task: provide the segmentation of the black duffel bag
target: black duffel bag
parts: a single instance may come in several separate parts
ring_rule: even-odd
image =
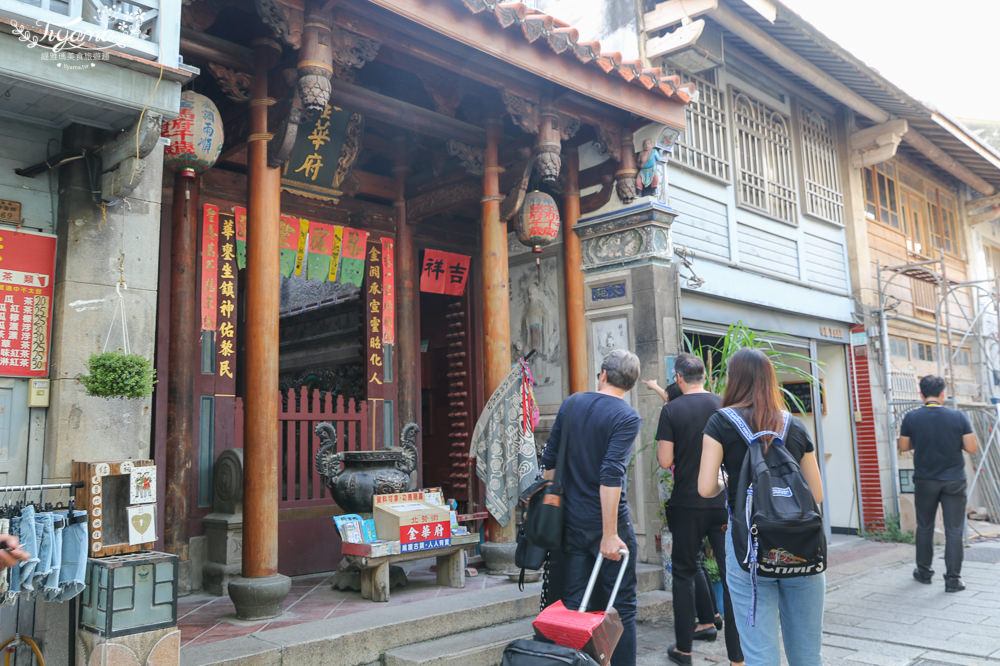
[[[504,651],[501,666],[599,666],[589,655],[577,650],[552,643],[526,639],[519,639],[508,644]]]

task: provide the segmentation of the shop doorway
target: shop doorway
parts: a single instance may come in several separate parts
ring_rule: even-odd
[[[455,498],[464,510],[473,498],[474,486],[470,477],[469,448],[473,428],[472,399],[475,389],[470,301],[467,292],[458,296],[421,293],[420,308],[422,435],[423,487],[442,487],[446,498]]]

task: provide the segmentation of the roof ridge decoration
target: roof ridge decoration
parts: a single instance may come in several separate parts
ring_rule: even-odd
[[[606,74],[616,73],[626,82],[684,103],[690,102],[697,95],[695,83],[681,83],[677,77],[664,75],[660,69],[646,67],[642,60],[624,60],[620,52],[603,52],[598,41],[579,42],[579,31],[563,21],[535,9],[531,9],[524,2],[501,2],[497,0],[461,0],[462,4],[473,14],[491,13],[501,28],[506,29],[519,24],[527,42],[536,43],[543,38],[555,54],[571,53],[584,64],[594,63]]]

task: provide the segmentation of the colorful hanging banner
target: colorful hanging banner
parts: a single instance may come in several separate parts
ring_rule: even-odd
[[[422,292],[452,295],[461,295],[464,291],[470,265],[471,257],[466,255],[430,249],[426,249],[421,267],[420,288]]]
[[[339,282],[362,286],[364,278],[365,250],[368,235],[367,231],[344,227],[341,249],[340,272]]]
[[[17,231],[6,227],[0,229],[0,376],[29,377],[46,377],[48,373],[52,302],[56,247],[56,236]]]
[[[237,255],[235,243],[235,215],[220,214],[219,284],[218,297],[218,324],[216,340],[217,376],[221,378],[234,379],[234,372],[236,365],[235,331],[236,323],[236,299]]]
[[[394,240],[383,236],[381,240],[382,252],[382,277],[383,281],[382,290],[383,294],[382,303],[382,343],[387,344],[394,344],[395,320],[394,283]]]
[[[235,229],[237,268],[242,269],[246,267],[247,218],[247,213],[246,208],[238,206],[234,207]]]
[[[280,274],[285,277],[290,277],[295,271],[298,255],[300,231],[300,223],[298,218],[289,216],[281,216],[279,228],[280,266]]]
[[[334,229],[332,225],[314,222],[309,222],[307,257],[307,279],[327,281],[330,271],[331,255],[334,243]]]
[[[309,222],[303,218],[299,220],[299,236],[294,275],[301,275],[304,266],[307,249],[309,230]]]
[[[368,242],[367,267],[365,271],[365,314],[367,321],[367,348],[366,352],[368,385],[381,385],[384,381],[382,329],[382,297],[383,291],[382,264],[381,255],[383,246],[374,238]]]
[[[203,208],[203,220],[201,276],[201,330],[215,331],[217,323],[217,303],[216,298],[218,287],[218,272],[219,210],[217,206],[210,204],[205,204]]]
[[[329,275],[328,280],[334,283],[338,278],[338,270],[340,261],[342,241],[344,227],[338,225],[333,227],[333,238],[330,259]]]

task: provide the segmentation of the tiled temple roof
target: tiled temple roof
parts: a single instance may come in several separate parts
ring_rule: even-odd
[[[624,60],[619,52],[603,52],[600,43],[595,41],[579,42],[579,31],[563,21],[534,9],[521,2],[499,2],[495,0],[461,0],[467,9],[475,14],[489,12],[504,30],[518,24],[525,38],[532,44],[544,40],[555,54],[565,57],[573,56],[585,64],[593,63],[608,75],[618,75],[625,81],[660,95],[686,103],[695,95],[695,83],[681,83],[678,77],[664,75],[659,68],[645,67],[641,60]]]

